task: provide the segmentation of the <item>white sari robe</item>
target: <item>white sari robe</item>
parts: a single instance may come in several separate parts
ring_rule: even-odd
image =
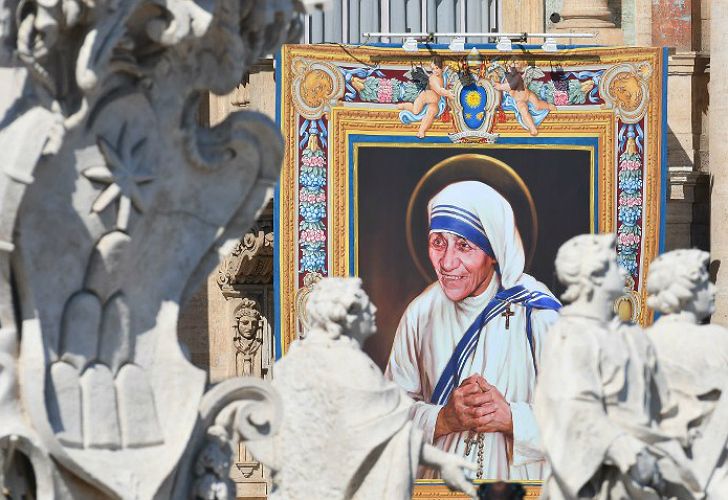
[[[446,451],[465,457],[467,432],[452,433],[433,440],[438,413],[443,406],[429,403],[438,380],[461,337],[498,291],[501,282],[495,274],[486,291],[476,297],[468,297],[456,303],[447,298],[438,282],[433,283],[409,304],[399,324],[385,375],[402,387],[416,402],[410,411],[413,422],[423,431],[426,442]],[[544,456],[541,450],[540,436],[532,408],[536,377],[534,362],[526,332],[526,308],[520,304],[512,304],[509,329],[505,329],[506,317],[499,316],[490,321],[481,332],[475,351],[466,364],[461,379],[477,373],[498,389],[511,406],[513,425],[512,440],[501,433],[485,433],[483,479],[520,480],[541,480],[545,474]],[[557,311],[533,309],[531,315],[536,368],[541,354],[545,333],[558,316]],[[551,293],[548,289],[529,275],[523,274],[518,283],[530,290]],[[419,478],[438,478],[437,472],[428,468],[421,468]],[[476,463],[477,450],[475,445],[468,458]]]

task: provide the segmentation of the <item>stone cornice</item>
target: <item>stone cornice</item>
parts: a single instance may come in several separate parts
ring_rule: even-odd
[[[708,53],[701,52],[675,52],[670,54],[668,62],[668,76],[689,75],[696,75],[703,74],[708,72],[710,58]]]

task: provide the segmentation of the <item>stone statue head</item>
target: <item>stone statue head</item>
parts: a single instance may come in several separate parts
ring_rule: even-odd
[[[306,309],[309,320],[310,329],[307,338],[322,334],[331,339],[336,339],[343,335],[347,335],[362,345],[369,336],[376,332],[376,308],[370,301],[367,295],[362,288],[362,281],[358,278],[349,278],[332,277],[324,278],[314,285],[306,304]]]
[[[648,293],[647,306],[664,315],[675,314],[684,311],[692,312],[698,321],[705,319],[714,312],[715,286],[710,282],[708,270],[709,253],[695,249],[680,249],[658,256],[650,265],[647,278],[647,289]]]
[[[610,300],[609,305],[623,293],[625,285],[625,277],[616,260],[616,254],[615,250],[616,242],[614,234],[587,234],[573,237],[560,247],[557,253],[555,264],[557,275],[561,283],[566,286],[566,290],[561,297],[564,302],[568,303],[580,300],[591,301],[595,292],[598,288],[602,293],[602,299]]]
[[[236,327],[239,334],[243,339],[250,340],[254,339],[258,332],[261,316],[256,302],[248,298],[244,298],[235,315]]]

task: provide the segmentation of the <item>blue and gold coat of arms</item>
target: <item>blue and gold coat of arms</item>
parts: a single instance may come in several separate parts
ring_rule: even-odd
[[[470,76],[463,85],[463,79],[457,79],[451,89],[457,98],[450,101],[455,125],[458,132],[448,135],[453,142],[493,142],[497,139],[497,135],[491,133],[494,121],[495,112],[500,102],[500,92],[496,91],[490,80],[484,78],[476,79]]]

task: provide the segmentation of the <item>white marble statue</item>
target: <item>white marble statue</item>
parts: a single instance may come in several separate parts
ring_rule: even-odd
[[[369,301],[358,278],[325,278],[314,286],[306,305],[310,326],[306,338],[292,343],[288,353],[276,363],[273,384],[283,400],[283,419],[279,433],[269,440],[249,443],[248,448],[259,460],[273,470],[273,490],[270,499],[367,499],[410,500],[418,466],[422,463],[439,469],[444,480],[451,486],[472,495],[476,492],[460,468],[472,468],[465,459],[445,453],[426,443],[422,432],[409,420],[409,412],[413,402],[398,386],[384,378],[381,371],[361,349],[361,345],[375,330],[375,307]]]
[[[167,498],[173,493],[187,498],[193,487],[202,496],[229,497],[229,484],[217,483],[189,457],[241,432],[234,419],[208,419],[216,437],[199,428],[202,402],[233,416],[236,403],[218,389],[212,401],[205,396],[205,374],[186,359],[176,337],[179,308],[254,221],[260,208],[269,200],[280,169],[284,145],[273,121],[258,113],[235,113],[213,129],[199,124],[198,111],[209,90],[224,95],[235,88],[252,63],[301,33],[298,0],[197,2],[184,0],[0,0],[0,319],[0,491],[12,498]],[[228,384],[223,386],[244,399],[249,395]]]
[[[661,411],[668,397],[665,383],[657,369],[655,354],[648,338],[640,328],[621,324],[614,314],[613,302],[624,292],[624,277],[616,261],[614,235],[579,235],[566,242],[557,252],[556,269],[559,279],[567,288],[562,298],[567,304],[549,334],[543,354],[543,360],[535,395],[535,408],[547,457],[553,470],[543,486],[544,498],[555,499],[593,498],[605,499],[622,499],[693,498],[698,487],[678,442],[661,433],[658,427]]]
[[[728,330],[718,325],[700,325],[714,310],[715,287],[710,281],[708,272],[709,254],[702,250],[674,250],[660,256],[650,264],[647,280],[648,306],[661,315],[647,333],[655,347],[660,368],[667,381],[672,402],[676,404],[663,415],[661,426],[666,432],[678,438],[693,458],[695,471],[710,498],[724,498],[728,493],[728,472],[724,452],[728,438],[728,424],[725,413],[718,415],[718,400],[725,406],[728,386]]]

